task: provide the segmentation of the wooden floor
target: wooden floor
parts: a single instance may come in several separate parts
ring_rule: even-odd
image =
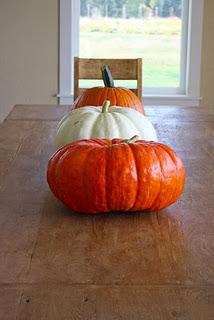
[[[85,216],[72,213],[53,197],[46,184],[46,168],[48,159],[53,151],[52,143],[57,122],[67,111],[69,107],[43,106],[16,106],[0,129],[0,167],[1,175],[0,186],[1,190],[0,207],[0,320],[38,320],[42,319],[59,320],[81,319],[114,320],[120,319],[131,320],[166,320],[170,319],[195,320],[214,320],[214,115],[199,108],[153,107],[146,108],[146,112],[156,127],[160,141],[168,144],[176,150],[183,160],[186,168],[187,180],[184,194],[176,204],[161,212],[130,214],[106,214],[94,216]]]

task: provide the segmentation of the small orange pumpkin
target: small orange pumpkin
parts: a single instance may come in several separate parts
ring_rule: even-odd
[[[105,66],[101,69],[102,73],[103,80],[105,87],[95,87],[88,89],[79,96],[77,98],[72,106],[72,110],[80,107],[89,106],[99,106],[103,104],[105,100],[110,100],[110,106],[118,106],[132,108],[144,114],[144,109],[143,104],[140,100],[132,91],[127,88],[119,87],[114,87],[114,81],[108,66]]]
[[[128,140],[117,139],[109,140],[105,139],[85,140],[81,140],[67,145],[58,150],[49,161],[48,165],[47,178],[50,187],[55,196],[71,209],[79,212],[90,213],[118,211],[128,211],[159,210],[168,206],[176,201],[180,195],[184,187],[185,175],[184,167],[178,155],[170,148],[166,145],[154,142],[147,142],[143,140],[135,141],[136,137]]]

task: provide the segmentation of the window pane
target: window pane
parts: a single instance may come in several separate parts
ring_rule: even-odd
[[[181,26],[182,0],[80,0],[81,6],[80,29],[80,57],[91,58],[143,58],[143,81],[144,87],[179,87],[180,79]]]

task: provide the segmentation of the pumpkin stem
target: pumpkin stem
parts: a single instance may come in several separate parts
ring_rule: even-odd
[[[110,101],[109,100],[105,100],[102,107],[102,113],[107,113],[109,109],[110,105]]]
[[[102,76],[105,87],[108,87],[113,88],[114,86],[114,81],[110,70],[108,66],[106,65],[105,65],[101,68]]]
[[[140,139],[141,138],[137,135],[133,136],[132,138],[125,140],[124,141],[124,142],[130,144],[128,143],[133,143]]]

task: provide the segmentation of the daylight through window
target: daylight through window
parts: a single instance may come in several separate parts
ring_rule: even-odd
[[[182,54],[181,46],[185,44],[182,40],[182,16],[183,4],[182,0],[109,0],[105,1],[101,0],[80,0],[80,24],[79,47],[79,53],[80,57],[91,58],[131,58],[142,57],[144,62],[143,67],[143,87],[167,87],[176,88],[180,87],[181,73],[181,67],[185,67],[181,60]],[[88,81],[85,81],[86,86]]]

